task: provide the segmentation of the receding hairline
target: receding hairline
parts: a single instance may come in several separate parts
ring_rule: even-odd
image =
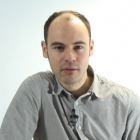
[[[48,29],[48,33],[50,29],[51,26],[53,26],[51,25],[56,26],[52,24],[57,24],[54,22],[59,22],[64,20],[65,21],[69,21],[67,22],[72,21],[74,21],[74,18],[78,18],[76,19],[80,21],[80,23],[81,23],[87,28],[84,22],[77,16],[71,13],[67,12],[68,13],[63,13],[54,19],[51,23]],[[88,32],[88,29],[87,30]]]
[[[50,25],[55,21],[59,19],[60,17],[63,21],[63,19],[67,21],[72,21],[74,18],[75,17],[78,19],[85,25],[83,21],[77,16],[71,13],[67,12],[68,13],[63,13],[59,15],[59,16],[54,19]]]
[[[69,12],[65,13],[64,13],[57,17],[61,17],[59,16],[64,17],[62,18],[68,21],[74,20],[73,19],[73,17],[77,17],[78,19],[82,21],[80,18],[75,15],[71,13],[67,13]]]

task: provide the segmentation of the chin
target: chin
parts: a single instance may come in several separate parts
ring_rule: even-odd
[[[63,83],[68,84],[73,84],[77,83],[77,79],[63,79],[63,81],[62,79]]]

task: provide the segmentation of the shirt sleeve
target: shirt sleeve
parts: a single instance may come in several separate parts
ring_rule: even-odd
[[[27,78],[21,85],[18,90],[13,99],[6,113],[1,126],[0,133],[0,140],[31,140],[37,127],[38,120],[38,116],[39,108],[38,98],[35,93],[36,90],[34,85],[30,78]]]
[[[123,138],[123,140],[140,140],[140,100],[138,96],[135,96],[133,99],[133,104],[130,112],[129,113],[127,120],[127,122],[125,132]]]

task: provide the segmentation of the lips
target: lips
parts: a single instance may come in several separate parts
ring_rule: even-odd
[[[73,67],[66,67],[62,69],[64,72],[69,73],[75,72],[77,69]]]

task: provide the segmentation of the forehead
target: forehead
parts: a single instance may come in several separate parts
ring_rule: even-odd
[[[64,38],[65,40],[68,39],[72,39],[72,38],[74,39],[79,38],[80,40],[80,37],[88,38],[89,37],[87,28],[81,19],[80,19],[74,15],[67,13],[61,15],[55,19],[54,20],[51,24],[48,31],[48,41],[51,40],[53,39],[51,38],[60,39]]]

